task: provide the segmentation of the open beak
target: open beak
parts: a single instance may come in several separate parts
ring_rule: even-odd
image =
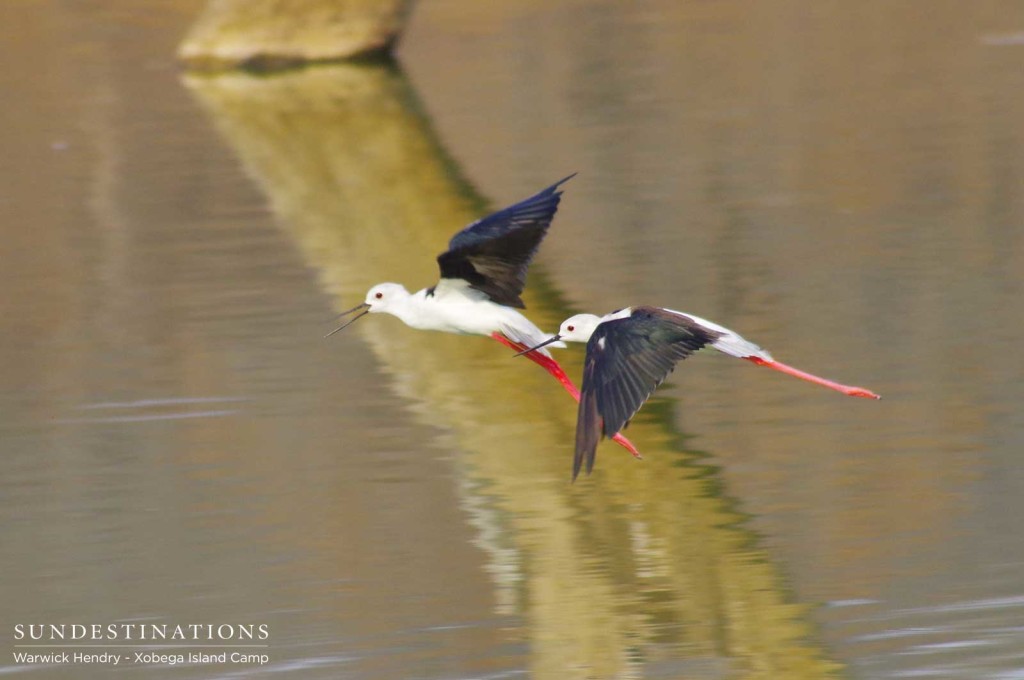
[[[345,328],[363,316],[369,313],[371,305],[364,302],[354,307],[339,314],[336,318],[340,318],[358,311],[359,313],[354,316],[343,324],[323,337],[329,337]]]
[[[556,334],[555,335],[533,347],[529,348],[517,353],[515,356],[520,356],[534,351],[540,348],[553,343],[560,341],[560,335]]]

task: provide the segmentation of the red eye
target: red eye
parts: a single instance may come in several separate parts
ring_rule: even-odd
[[[382,292],[377,292],[375,295],[376,300],[377,299],[379,299],[383,298],[383,294]]]
[[[567,331],[572,332],[575,330],[575,327],[571,325],[569,326],[567,326]]]

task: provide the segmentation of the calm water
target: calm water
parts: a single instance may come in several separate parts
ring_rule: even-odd
[[[165,0],[136,4],[52,1],[1,6],[0,160],[0,549],[0,672],[33,677],[110,677],[113,668],[15,665],[15,624],[266,624],[268,665],[121,666],[114,677],[491,678],[1024,678],[1024,294],[1024,15],[1018,2],[950,3],[651,2],[647,3],[425,1],[418,6],[397,68],[335,66],[274,75],[188,76],[177,71],[172,51],[202,2]],[[569,485],[574,405],[544,373],[488,340],[418,332],[377,316],[325,341],[330,314],[357,303],[370,283],[395,279],[415,288],[434,282],[436,255],[459,226],[577,170],[527,287],[529,315],[548,328],[572,312],[646,303],[682,308],[735,328],[796,366],[881,392],[884,401],[853,400],[716,354],[689,359],[629,429],[646,460],[603,445],[593,477]],[[579,376],[580,348],[558,355]]]

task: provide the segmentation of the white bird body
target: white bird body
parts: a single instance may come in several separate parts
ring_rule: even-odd
[[[399,283],[383,283],[372,287],[365,298],[369,313],[390,313],[412,328],[452,333],[491,336],[495,333],[501,333],[509,339],[524,346],[532,346],[550,337],[523,315],[513,308],[492,302],[487,296],[460,279],[442,279],[436,286],[411,293]],[[564,348],[566,344],[559,342],[551,345]]]

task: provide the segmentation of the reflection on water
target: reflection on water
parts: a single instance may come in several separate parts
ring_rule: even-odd
[[[388,65],[318,68],[271,76],[179,77],[170,65],[175,40],[199,2],[167,0],[142,24],[111,9],[90,15],[69,6],[4,8],[3,35],[15,56],[0,84],[26,107],[4,108],[0,151],[21,165],[0,165],[3,309],[0,319],[0,546],[0,631],[17,622],[269,622],[271,663],[268,667],[134,668],[136,676],[250,677],[263,671],[314,677],[768,678],[1009,677],[1020,668],[1023,547],[1014,537],[1023,497],[1020,344],[1021,104],[1019,56],[1003,13],[963,8],[903,16],[879,5],[853,14],[825,5],[806,15],[782,1],[770,7],[526,3],[471,11],[455,0],[422,4],[404,54],[417,87]],[[478,186],[499,205],[579,168],[525,291],[530,318],[551,329],[579,304],[596,312],[638,302],[680,307],[726,323],[798,366],[879,389],[887,399],[864,405],[720,356],[691,358],[629,429],[645,461],[605,444],[594,476],[569,485],[574,405],[543,371],[487,339],[413,331],[394,319],[373,317],[324,342],[330,310],[350,307],[376,281],[432,284],[439,253],[455,230],[486,211]],[[571,375],[580,375],[581,350],[560,353]],[[37,44],[56,59],[34,79]],[[108,677],[103,669],[75,668],[69,677]],[[417,92],[440,129],[440,141],[422,114]]]
[[[635,437],[650,461],[639,467],[628,456],[605,454],[610,473],[601,483],[566,485],[567,458],[552,455],[571,433],[574,407],[541,371],[483,340],[410,332],[386,319],[374,318],[351,328],[365,337],[381,365],[424,423],[445,428],[447,446],[454,447],[462,502],[480,536],[476,543],[486,551],[500,613],[523,619],[531,674],[540,677],[614,677],[660,663],[675,673],[691,668],[714,674],[735,673],[751,677],[823,677],[833,668],[807,640],[810,632],[798,609],[786,603],[778,574],[716,490],[708,468],[696,465],[692,453],[680,457],[664,411]],[[415,107],[398,105],[410,99],[402,77],[389,68],[340,66],[257,79],[244,75],[188,78],[189,87],[199,95],[308,258],[346,307],[386,270],[428,282],[437,275],[432,253],[441,250],[454,229],[480,214],[468,207],[469,188],[452,177]],[[525,300],[535,319],[558,319],[567,313],[557,302],[531,287]],[[667,431],[652,437],[658,421]]]

